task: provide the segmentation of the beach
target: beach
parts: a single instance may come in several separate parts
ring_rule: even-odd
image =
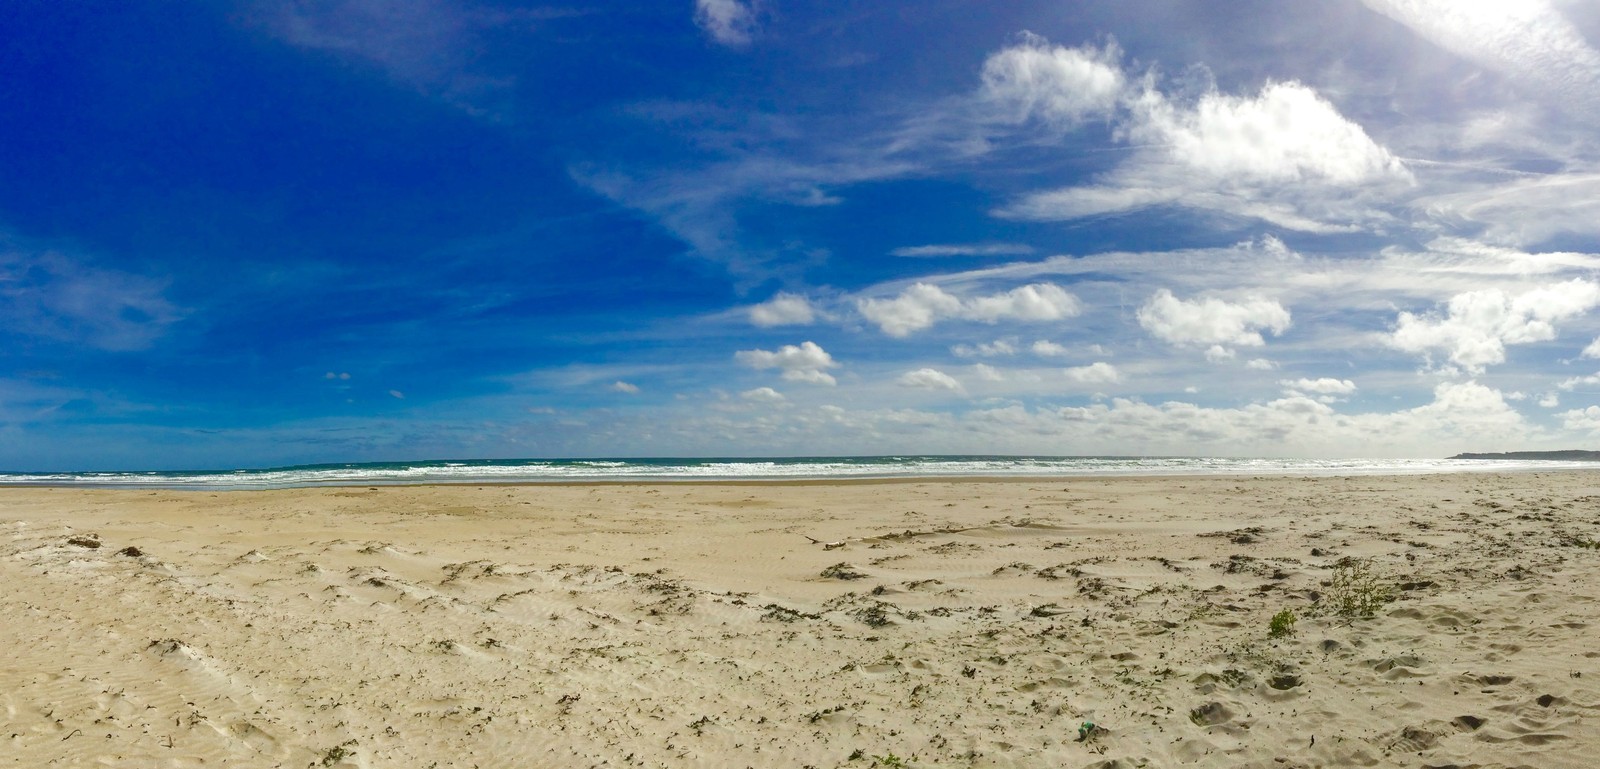
[[[947,767],[1591,767],[1600,746],[1600,471],[1325,477],[1161,477],[731,483],[434,485],[233,491],[0,488],[0,666],[1,762],[9,766],[287,767],[886,766]]]

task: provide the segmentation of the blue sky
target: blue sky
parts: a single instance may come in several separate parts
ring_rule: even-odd
[[[973,453],[1435,456],[1470,450],[1594,447],[1600,416],[1600,7],[1576,0],[1315,0],[1311,2],[828,2],[709,0],[620,4],[346,0],[73,3],[22,1],[0,11],[0,469],[195,468],[448,457]]]

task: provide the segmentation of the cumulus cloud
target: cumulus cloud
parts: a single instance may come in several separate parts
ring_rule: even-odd
[[[1004,381],[1005,377],[1000,371],[992,366],[982,363],[972,364],[973,375],[984,381],[996,382]]]
[[[636,394],[640,392],[640,388],[634,384],[621,380],[617,380],[607,387],[612,391],[627,394]]]
[[[752,3],[736,0],[696,0],[695,23],[718,43],[734,48],[748,46],[760,29]]]
[[[1600,406],[1590,406],[1585,408],[1566,411],[1556,415],[1561,418],[1565,429],[1593,433],[1600,433]]]
[[[1010,319],[1035,322],[1056,320],[1074,316],[1081,312],[1081,305],[1076,297],[1058,286],[1048,283],[1037,283],[1023,286],[1003,293],[972,298],[966,303],[964,317],[989,323]]]
[[[1302,378],[1294,380],[1280,380],[1279,384],[1289,393],[1333,396],[1347,396],[1353,394],[1357,389],[1357,385],[1351,380],[1343,380],[1325,377],[1316,379]]]
[[[737,361],[756,370],[779,369],[785,380],[832,386],[836,384],[835,378],[827,373],[825,369],[836,368],[839,364],[822,348],[810,340],[798,345],[786,345],[775,351],[758,349],[739,351],[734,355]]]
[[[1114,384],[1122,381],[1122,375],[1116,367],[1108,363],[1102,362],[1096,362],[1085,366],[1067,368],[1063,371],[1068,380],[1080,384]]]
[[[1160,289],[1138,311],[1137,318],[1141,326],[1156,337],[1174,345],[1185,346],[1210,346],[1208,358],[1231,357],[1230,346],[1257,347],[1264,345],[1263,331],[1279,336],[1291,326],[1291,314],[1278,302],[1262,298],[1251,298],[1237,303],[1211,297],[1192,300],[1178,299],[1170,290]]]
[[[1267,359],[1261,358],[1256,358],[1248,360],[1245,365],[1247,369],[1254,370],[1269,371],[1277,368],[1277,364]]]
[[[1286,397],[1312,398],[1323,403],[1335,403],[1345,400],[1356,392],[1357,386],[1352,380],[1323,377],[1316,379],[1303,378],[1292,380],[1280,380],[1279,385],[1283,387]]]
[[[1558,388],[1564,391],[1572,391],[1579,387],[1589,387],[1600,385],[1600,372],[1595,373],[1597,374],[1569,378],[1559,383]]]
[[[1457,294],[1449,300],[1443,313],[1400,313],[1394,331],[1387,337],[1389,345],[1404,351],[1422,354],[1443,352],[1450,362],[1469,372],[1482,372],[1486,366],[1505,362],[1505,346],[1551,340],[1556,337],[1556,323],[1581,315],[1600,303],[1600,285],[1585,279],[1574,279],[1512,296],[1499,289],[1484,289]]]
[[[1315,232],[1349,231],[1366,222],[1387,219],[1369,205],[1368,198],[1394,188],[1409,187],[1413,180],[1405,166],[1313,89],[1298,82],[1267,83],[1255,96],[1234,96],[1212,91],[1190,106],[1174,102],[1150,85],[1128,100],[1128,116],[1118,135],[1135,148],[1127,161],[1088,185],[1031,194],[995,212],[1004,217],[1035,220],[1066,220],[1121,213],[1168,205],[1214,210],[1229,215],[1263,220],[1285,228]]]
[[[1214,92],[1206,94],[1192,109],[1183,109],[1155,93],[1147,91],[1139,105],[1143,118],[1128,130],[1134,142],[1161,142],[1167,159],[1213,183],[1256,184],[1324,184],[1347,187],[1410,176],[1400,161],[1370,138],[1360,126],[1344,118],[1335,107],[1309,87],[1296,82],[1269,83],[1254,97],[1237,97]]]
[[[749,308],[749,318],[752,324],[761,327],[771,327],[789,325],[809,325],[815,321],[817,313],[812,303],[804,296],[786,292],[780,292],[767,301]]]
[[[1025,244],[1009,243],[980,243],[976,244],[938,244],[896,248],[891,251],[891,255],[902,257],[934,257],[1027,255],[1035,253],[1035,249]]]
[[[748,401],[764,403],[778,403],[786,400],[785,396],[772,388],[768,387],[760,387],[741,392],[740,397]]]
[[[1081,312],[1081,304],[1075,296],[1053,283],[1028,284],[1005,292],[963,299],[955,296],[935,285],[919,282],[906,289],[898,296],[891,299],[865,298],[857,301],[857,311],[891,337],[905,337],[913,332],[925,329],[944,319],[963,319],[991,323],[1007,320],[1034,322],[1056,320],[1075,316]]]
[[[1037,340],[1030,347],[1031,352],[1035,355],[1042,357],[1059,357],[1067,355],[1069,351],[1066,347],[1057,343],[1046,340]]]
[[[1238,408],[1209,408],[1186,402],[1169,402],[1156,405],[1120,398],[1086,407],[1065,407],[1040,417],[1040,421],[1067,423],[1057,430],[1152,452],[1223,448],[1233,452],[1269,449],[1326,452],[1325,446],[1340,446],[1346,451],[1389,453],[1419,445],[1516,442],[1527,435],[1527,427],[1519,414],[1506,403],[1500,392],[1475,382],[1438,384],[1432,401],[1419,407],[1391,413],[1343,414],[1327,404],[1297,395]]]
[[[1125,86],[1125,77],[1118,63],[1120,52],[1113,41],[1102,48],[1091,46],[1072,48],[1051,45],[1041,36],[1025,33],[1020,43],[991,55],[982,69],[983,95],[1001,119],[1017,123],[1035,119],[1058,125],[1069,126],[1095,116],[1106,114],[1115,107]]]
[[[864,299],[857,301],[858,310],[870,321],[878,325],[883,332],[891,336],[902,337],[931,326],[943,317],[957,317],[963,309],[963,301],[934,285],[917,282],[893,299]]]
[[[934,390],[942,390],[956,392],[964,391],[962,385],[955,379],[947,374],[932,368],[922,368],[914,371],[906,372],[896,379],[896,383],[905,387]]]
[[[1000,339],[989,343],[980,343],[976,345],[960,344],[951,347],[951,352],[958,357],[966,358],[977,357],[993,357],[1014,355],[1017,351],[1013,340]]]

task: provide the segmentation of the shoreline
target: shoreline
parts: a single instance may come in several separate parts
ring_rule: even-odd
[[[1390,468],[1367,471],[1344,469],[1313,474],[1300,470],[1278,472],[1266,471],[1197,473],[1178,471],[1173,472],[989,475],[911,475],[796,478],[790,477],[712,478],[609,478],[530,480],[490,480],[360,481],[228,487],[197,484],[183,485],[128,483],[104,483],[0,482],[0,494],[9,489],[30,489],[229,492],[367,488],[490,487],[679,486],[788,486],[883,485],[926,482],[941,483],[1017,483],[1041,481],[1171,479],[1246,479],[1395,478],[1465,475],[1522,475],[1530,473],[1600,473],[1600,462],[1594,468],[1568,467],[1543,468],[1539,467],[1430,468],[1407,472]]]

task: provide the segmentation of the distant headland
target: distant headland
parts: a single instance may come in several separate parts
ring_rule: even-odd
[[[1461,453],[1449,458],[1451,459],[1494,460],[1550,460],[1573,461],[1600,461],[1600,451],[1578,450],[1559,450],[1555,451],[1526,451],[1495,453]]]

